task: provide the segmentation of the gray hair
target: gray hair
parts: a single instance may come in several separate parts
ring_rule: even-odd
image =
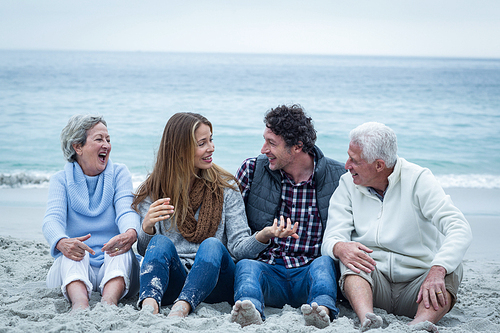
[[[85,145],[87,138],[87,131],[93,127],[100,122],[107,126],[106,122],[102,116],[94,115],[73,115],[68,121],[67,125],[62,130],[60,138],[61,142],[61,146],[65,159],[69,162],[76,162],[76,152],[73,147],[73,144],[78,144]]]
[[[395,132],[390,128],[382,123],[372,122],[367,122],[357,127],[350,132],[350,142],[357,145],[361,148],[362,152],[361,156],[366,162],[371,163],[378,159],[382,159],[388,168],[392,168],[396,164],[397,158],[397,138]]]

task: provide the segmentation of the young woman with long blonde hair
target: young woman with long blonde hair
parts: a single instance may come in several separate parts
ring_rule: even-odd
[[[247,223],[244,204],[236,182],[232,175],[212,162],[212,155],[215,149],[212,139],[212,125],[204,116],[192,113],[177,113],[171,117],[165,127],[153,171],[138,189],[132,206],[140,215],[142,224],[138,238],[138,251],[144,258],[141,268],[139,307],[152,306],[152,313],[159,313],[160,307],[174,303],[168,316],[186,317],[201,302],[213,303],[226,301],[233,304],[233,293],[235,261],[244,258],[254,258],[267,247],[267,238],[252,236]]]

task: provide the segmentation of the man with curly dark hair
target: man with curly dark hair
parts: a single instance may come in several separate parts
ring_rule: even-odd
[[[239,180],[245,204],[249,226],[260,241],[265,240],[269,246],[257,256],[257,260],[245,259],[238,262],[235,275],[235,303],[231,316],[231,320],[243,326],[262,323],[264,316],[264,304],[274,307],[282,307],[286,304],[301,308],[306,324],[324,328],[339,314],[336,306],[337,288],[337,271],[333,259],[321,255],[322,238],[326,225],[330,197],[338,185],[339,179],[345,172],[344,165],[326,157],[315,144],[316,134],[311,118],[306,115],[300,105],[281,105],[267,112],[265,117],[264,144],[258,157],[245,160],[235,176]]]
[[[312,122],[312,118],[307,116],[300,105],[295,104],[291,106],[282,105],[267,112],[264,120],[267,128],[273,132],[274,134],[282,137],[287,148],[290,148],[300,142],[302,146],[302,151],[309,154],[314,148],[315,142],[317,138],[313,123]]]

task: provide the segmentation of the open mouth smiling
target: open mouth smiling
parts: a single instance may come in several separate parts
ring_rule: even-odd
[[[104,163],[106,161],[107,153],[105,152],[100,152],[98,156],[100,161]]]

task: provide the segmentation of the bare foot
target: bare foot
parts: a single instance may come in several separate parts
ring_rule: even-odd
[[[72,303],[72,308],[70,312],[71,316],[72,315],[76,313],[84,310],[88,308],[89,308],[89,306],[88,302],[85,302],[81,303]]]
[[[421,330],[430,332],[434,333],[438,333],[438,330],[436,325],[429,321],[424,321],[426,322],[420,322],[416,324],[412,325],[410,325],[414,331]]]
[[[301,308],[302,313],[307,326],[314,326],[320,329],[322,329],[330,325],[330,320],[329,316],[327,312],[328,309],[323,306],[319,306],[315,301],[311,305],[307,304],[303,304]]]
[[[233,307],[233,309],[231,313],[231,317],[230,321],[235,322],[239,324],[243,327],[254,324],[262,324],[263,322],[259,312],[256,309],[253,303],[247,299],[243,301],[237,301]]]
[[[119,301],[125,290],[125,282],[123,277],[119,276],[108,281],[104,286],[102,293],[101,303],[109,305],[117,305]]]
[[[86,286],[82,281],[78,280],[69,283],[66,287],[66,291],[71,303],[72,307],[70,314],[73,314],[80,311],[88,308],[89,306],[88,298],[88,294]]]
[[[376,315],[372,313],[367,313],[361,327],[360,328],[360,332],[364,332],[373,329],[382,327],[383,323],[383,321],[381,317]]]
[[[191,305],[187,302],[182,300],[178,300],[172,307],[167,317],[173,317],[184,318],[188,316],[190,312],[191,308]]]
[[[114,298],[110,298],[103,296],[101,299],[101,303],[107,305],[112,305],[117,306],[117,303],[115,299]]]
[[[154,298],[145,298],[142,303],[142,310],[146,312],[149,312],[153,314],[158,314],[159,312],[159,306],[157,302]]]

